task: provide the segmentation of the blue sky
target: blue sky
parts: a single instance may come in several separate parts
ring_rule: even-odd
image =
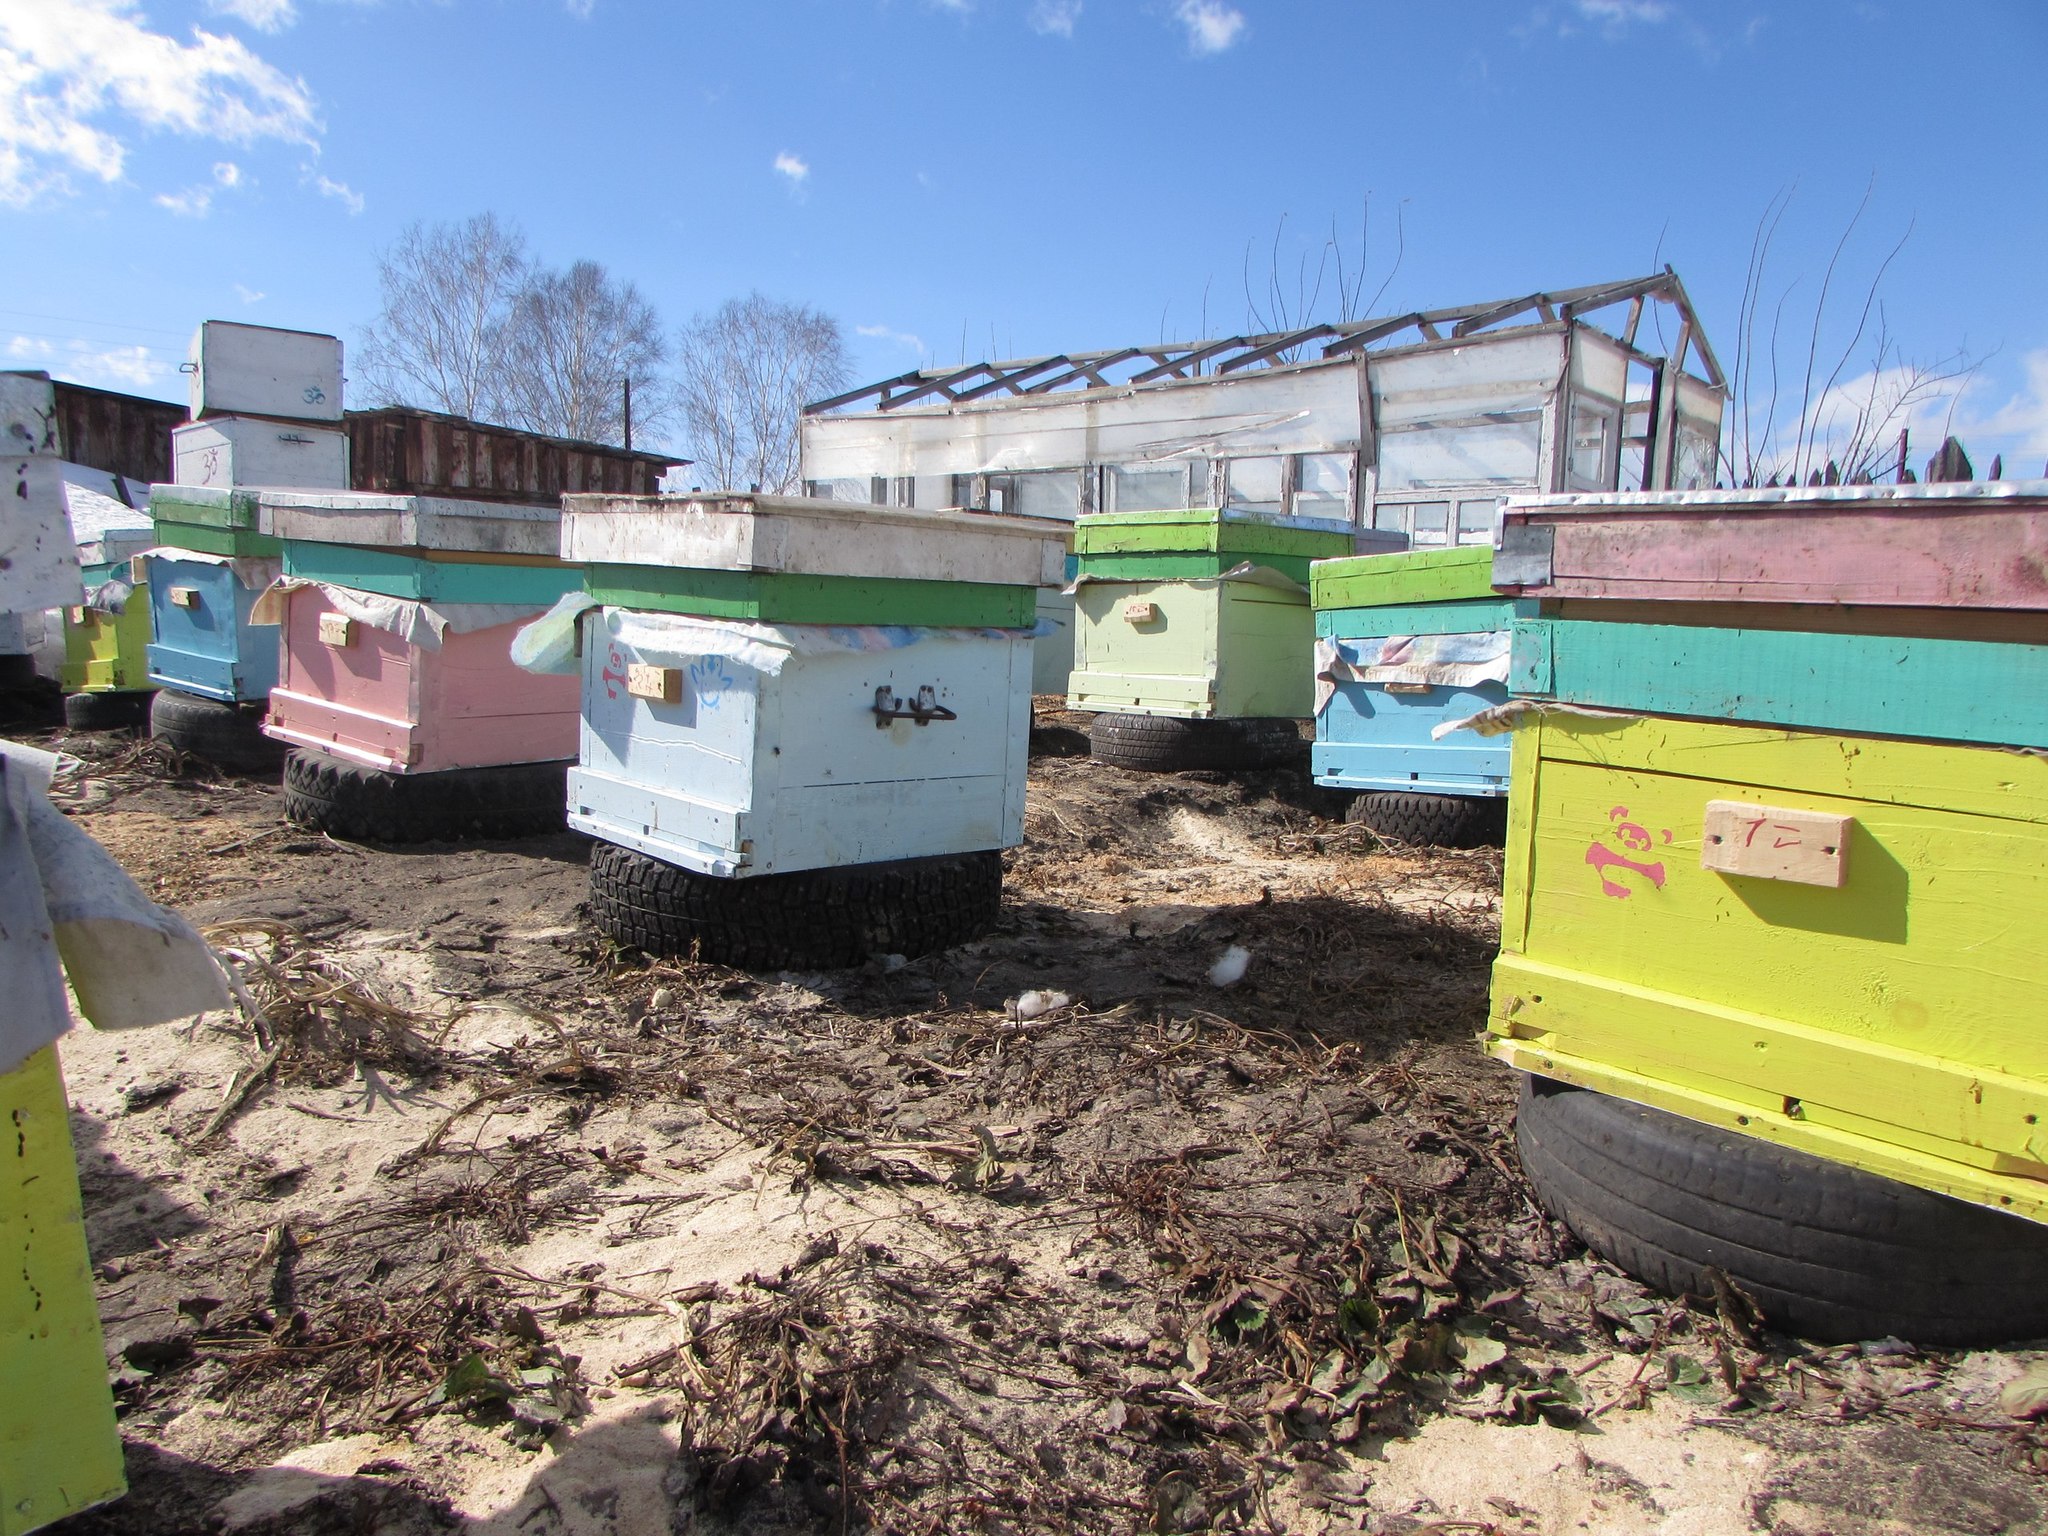
[[[491,210],[518,223],[548,261],[593,257],[638,284],[672,324],[750,288],[820,306],[846,325],[863,382],[919,364],[1231,333],[1247,325],[1246,258],[1264,303],[1276,232],[1289,312],[1335,224],[1353,259],[1368,206],[1366,296],[1386,285],[1377,310],[1445,305],[1678,267],[1724,360],[1732,360],[1751,237],[1773,196],[1790,191],[1765,286],[1771,304],[1791,284],[1783,354],[1796,369],[1831,250],[1863,203],[1841,259],[1820,352],[1830,364],[1856,323],[1867,281],[1910,228],[1883,281],[1884,319],[1899,358],[1928,363],[1962,351],[1979,364],[1960,400],[1918,407],[1915,440],[1951,415],[1971,448],[2037,474],[2048,457],[2048,138],[2038,107],[2048,63],[2048,3],[2036,0],[882,0],[0,0],[0,364],[177,397],[176,363],[197,320],[219,317],[353,334],[376,310],[375,254],[406,224]]]

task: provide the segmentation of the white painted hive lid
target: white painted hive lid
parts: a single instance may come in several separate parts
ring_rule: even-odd
[[[1071,525],[1058,519],[877,506],[816,498],[730,493],[630,497],[578,493],[563,497],[562,554],[571,561],[805,575],[1039,586],[1062,584]]]
[[[262,489],[258,491],[257,530],[276,537],[377,548],[406,549],[419,548],[461,552],[557,556],[562,543],[560,507],[381,492],[299,491]]]

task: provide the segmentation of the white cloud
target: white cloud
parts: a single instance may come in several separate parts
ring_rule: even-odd
[[[47,340],[16,334],[10,340],[6,349],[8,357],[19,360],[48,358],[54,354],[54,348]]]
[[[238,19],[261,32],[274,34],[284,30],[297,22],[295,0],[206,0],[211,11]]]
[[[323,196],[333,198],[343,203],[351,217],[362,214],[366,205],[365,198],[344,183],[333,180],[325,175],[313,171],[311,167],[302,167],[302,175]]]
[[[913,333],[900,332],[884,325],[857,325],[854,332],[861,337],[887,341],[922,355],[926,350],[925,344],[919,336]]]
[[[217,162],[213,167],[213,174],[216,181],[222,188],[233,189],[243,185],[244,173],[236,163],[229,161]]]
[[[1575,7],[1581,18],[1612,28],[1619,28],[1632,23],[1657,23],[1670,18],[1673,9],[1668,0],[1575,0]]]
[[[788,179],[793,186],[801,187],[806,183],[810,172],[809,164],[798,156],[788,151],[778,153],[773,162],[773,170]]]
[[[232,286],[240,301],[246,305],[255,305],[267,296],[263,291],[254,290],[236,281]]]
[[[1242,11],[1220,0],[1180,0],[1175,15],[1186,29],[1190,48],[1198,55],[1209,55],[1223,52],[1234,46],[1244,31],[1246,19]]]
[[[157,194],[152,201],[179,217],[204,218],[210,210],[212,190],[203,186],[193,186],[176,193]]]
[[[74,338],[60,346],[45,338],[14,334],[4,349],[9,360],[26,363],[72,382],[119,389],[165,385],[177,379],[177,358],[159,358],[149,346],[114,346]]]
[[[595,10],[596,0],[564,0],[564,8],[570,16],[578,20],[588,20]]]
[[[189,44],[149,29],[134,0],[8,0],[0,5],[0,203],[23,207],[43,195],[69,191],[73,172],[111,183],[122,177],[127,150],[120,133],[134,127],[238,144],[270,139],[313,146],[319,127],[309,87],[260,58],[238,39],[193,28]]]
[[[1980,417],[1972,417],[1962,430],[1972,434],[1964,440],[1974,453],[1981,453],[1980,471],[1987,469],[1993,451],[2026,460],[2013,466],[2012,473],[2032,473],[2030,465],[2048,457],[2048,349],[2037,349],[2022,356],[2023,382],[2002,404]]]
[[[1076,23],[1083,8],[1082,0],[1036,0],[1027,18],[1031,27],[1043,35],[1072,38]]]

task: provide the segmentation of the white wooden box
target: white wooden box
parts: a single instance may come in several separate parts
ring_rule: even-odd
[[[786,573],[792,575],[906,579],[1023,586],[1063,585],[1070,525],[1058,520],[864,505],[809,498],[719,493],[644,497],[574,494],[563,497],[561,553],[569,561]]]
[[[1003,848],[1022,840],[1033,648],[1028,632],[864,631],[877,644],[914,636],[911,643],[865,650],[850,634],[801,625],[781,629],[608,608],[584,616],[580,765],[569,773],[569,824],[578,830],[702,874],[739,877]],[[913,711],[921,697],[954,718],[883,718],[876,708]]]
[[[190,411],[194,420],[221,415],[248,414],[337,423],[343,419],[342,342],[335,336],[214,320],[201,323],[192,340],[188,361]]]
[[[173,429],[173,468],[175,483],[200,487],[273,486],[345,488],[348,484],[348,439],[340,430],[251,418],[217,417]]]
[[[556,557],[562,544],[560,508],[380,492],[265,490],[259,495],[256,516],[258,532],[282,538],[372,548],[406,549],[418,548],[471,553]]]

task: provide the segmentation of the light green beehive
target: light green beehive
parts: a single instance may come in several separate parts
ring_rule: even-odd
[[[1308,717],[1313,711],[1314,622],[1305,583],[1310,561],[1352,553],[1354,535],[1342,528],[1300,528],[1210,508],[1088,515],[1077,522],[1075,547],[1081,575],[1075,598],[1075,669],[1069,681],[1069,706],[1078,710],[1198,718]]]

